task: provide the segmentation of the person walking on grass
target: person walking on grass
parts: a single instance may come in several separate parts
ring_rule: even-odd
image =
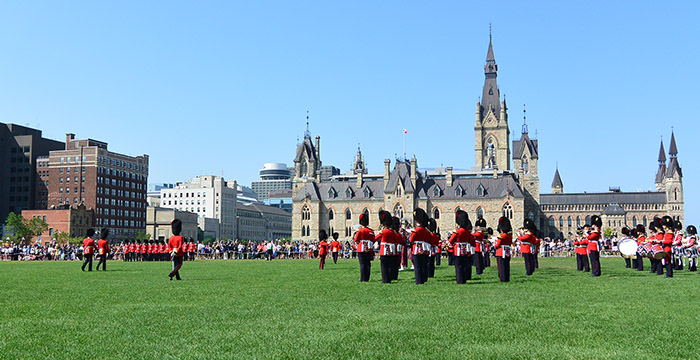
[[[101,264],[103,271],[106,271],[106,261],[110,250],[109,245],[106,239],[108,238],[109,232],[107,228],[103,228],[101,231],[100,241],[99,239],[97,243],[99,261],[95,270],[99,271]]]
[[[328,249],[328,244],[326,240],[328,239],[328,236],[325,230],[321,229],[319,232],[319,252],[320,262],[319,269],[322,270],[324,269],[325,261]]]
[[[184,251],[183,246],[183,238],[184,237],[180,236],[182,229],[182,222],[178,219],[174,219],[171,224],[173,236],[169,240],[168,244],[171,250],[172,270],[169,275],[170,281],[175,276],[177,280],[181,280],[180,276],[179,271],[182,266],[183,262]]]
[[[86,271],[85,270],[86,265],[88,265],[88,271],[92,271],[93,257],[95,250],[95,242],[92,238],[95,233],[95,229],[88,229],[86,232],[87,237],[83,240],[83,256],[84,260],[82,266],[82,271]]]

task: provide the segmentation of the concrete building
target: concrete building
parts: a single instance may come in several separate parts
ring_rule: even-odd
[[[0,180],[0,224],[4,222],[10,212],[19,213],[23,210],[37,208],[37,195],[44,195],[45,189],[37,189],[38,172],[44,173],[47,169],[37,167],[37,160],[42,157],[48,156],[50,151],[63,149],[65,145],[61,142],[49,139],[43,138],[42,131],[14,124],[8,124],[0,123]],[[45,203],[40,203],[43,208],[47,208]]]
[[[533,220],[544,236],[563,237],[571,230],[594,215],[601,215],[606,226],[617,233],[623,225],[645,224],[656,215],[668,214],[683,222],[683,201],[682,172],[677,159],[677,148],[673,134],[668,169],[662,144],[656,181],[657,191],[645,193],[626,193],[622,192],[565,194],[558,168],[552,186],[552,194],[540,194],[540,181],[538,172],[539,154],[538,140],[530,138],[527,125],[523,124],[519,139],[511,139],[506,99],[501,99],[497,81],[497,67],[490,38],[484,70],[485,79],[480,100],[476,105],[476,120],[474,124],[475,146],[475,166],[468,171],[448,167],[431,170],[418,169],[418,159],[397,159],[392,170],[390,159],[385,160],[383,173],[368,173],[359,147],[351,171],[324,179],[321,173],[320,136],[313,141],[307,127],[303,142],[297,145],[292,189],[292,239],[313,240],[321,229],[338,233],[345,239],[350,239],[362,213],[369,215],[371,228],[379,228],[378,211],[384,210],[412,222],[414,209],[420,207],[437,221],[439,231],[446,232],[456,227],[454,212],[459,209],[467,211],[472,220],[482,217],[495,229],[499,216],[508,217],[517,229],[526,218]]]
[[[227,181],[221,177],[209,175],[204,175],[182,182],[176,183],[173,189],[165,188],[161,189],[161,207],[177,209],[194,213],[200,218],[216,218],[219,223],[220,238],[234,239],[236,235],[237,185],[236,181]]]
[[[291,176],[291,172],[287,165],[282,163],[266,163],[260,171],[260,180],[251,182],[251,189],[257,194],[257,199],[264,202],[269,198],[269,193],[278,190],[292,189]]]
[[[247,205],[239,204],[237,215],[238,228],[237,239],[241,240],[256,241],[262,241],[283,239],[287,239],[291,237],[292,222],[290,213],[278,208],[259,204],[253,204]]]
[[[262,201],[258,200],[257,195],[250,187],[243,186],[241,185],[237,185],[237,199],[238,203],[246,204],[246,205],[254,203],[260,204],[264,203]]]
[[[37,180],[37,193],[42,195],[37,197],[37,204],[37,208],[56,208],[67,205],[74,206],[82,203],[89,209],[95,209],[95,226],[106,227],[110,229],[110,239],[117,241],[135,238],[137,232],[146,231],[146,188],[149,165],[149,155],[131,156],[109,151],[107,143],[91,139],[75,139],[75,134],[66,134],[65,149],[50,151],[49,157],[37,159],[37,169],[39,176]]]
[[[292,198],[292,189],[287,189],[283,190],[270,191],[268,199],[265,201],[265,205],[272,206],[282,209],[290,213],[292,212],[293,203]]]
[[[181,236],[193,239],[198,240],[199,231],[197,215],[192,213],[175,209],[154,207],[148,207],[146,213],[146,232],[151,235],[151,239],[158,240],[168,241],[172,235],[172,231],[171,224],[174,219],[178,219],[182,221],[182,229]]]
[[[65,233],[72,237],[85,237],[87,229],[91,228],[95,229],[95,211],[92,209],[87,209],[84,204],[80,204],[74,207],[65,205],[56,209],[23,210],[21,214],[25,218],[29,219],[34,218],[39,218],[46,222],[48,226],[47,231],[33,239],[35,241],[47,241],[55,239],[59,233]]]
[[[174,188],[174,184],[161,183],[157,184],[149,184],[147,194],[147,206],[152,207],[160,207],[160,203],[161,189],[166,188],[170,189]]]

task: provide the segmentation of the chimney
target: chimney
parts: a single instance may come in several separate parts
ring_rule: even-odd
[[[414,188],[415,188],[417,184],[416,179],[417,181],[417,160],[415,156],[415,154],[410,161],[411,169],[410,168],[411,183],[412,183]]]
[[[390,175],[390,163],[391,163],[390,159],[385,159],[384,162],[384,187],[386,190],[386,187],[389,181]]]
[[[67,150],[71,148],[69,145],[75,138],[75,134],[71,133],[67,133],[66,135],[66,139],[65,148]]]
[[[362,187],[363,179],[363,174],[362,172],[358,172],[357,175],[357,182],[356,186],[358,190],[359,189]]]
[[[320,161],[320,136],[317,135],[315,138],[315,142],[316,154],[317,159]]]
[[[447,187],[451,187],[453,184],[453,167],[447,167],[446,170],[447,170],[446,181],[446,185]]]

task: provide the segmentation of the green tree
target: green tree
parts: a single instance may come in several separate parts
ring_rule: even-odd
[[[137,240],[140,241],[146,241],[151,239],[151,235],[150,233],[142,232],[137,232],[136,237]]]
[[[6,227],[9,232],[13,234],[12,238],[16,241],[19,241],[24,244],[28,243],[34,236],[42,235],[48,228],[48,224],[40,218],[27,219],[20,215],[21,214],[10,213],[5,222]]]
[[[611,228],[607,227],[604,230],[604,238],[608,238],[608,239],[612,237],[613,232]]]

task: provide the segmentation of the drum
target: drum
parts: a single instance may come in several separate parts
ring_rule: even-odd
[[[667,253],[664,251],[662,246],[657,244],[653,244],[650,253],[647,255],[651,258],[656,260],[660,260],[666,257]]]
[[[644,246],[645,255],[651,258],[651,254],[652,248],[654,244],[650,243],[646,243],[642,246]]]
[[[673,249],[674,257],[678,258],[683,257],[687,257],[686,253],[686,249],[682,247],[674,247]]]
[[[644,257],[648,256],[644,245],[642,244],[643,245],[638,245],[637,250],[637,255]]]
[[[687,257],[690,258],[697,258],[699,254],[698,249],[693,247],[689,247],[691,248],[687,248],[685,252]]]
[[[623,257],[628,258],[635,256],[637,252],[637,245],[635,240],[627,238],[629,239],[624,239],[618,244],[618,248]]]

